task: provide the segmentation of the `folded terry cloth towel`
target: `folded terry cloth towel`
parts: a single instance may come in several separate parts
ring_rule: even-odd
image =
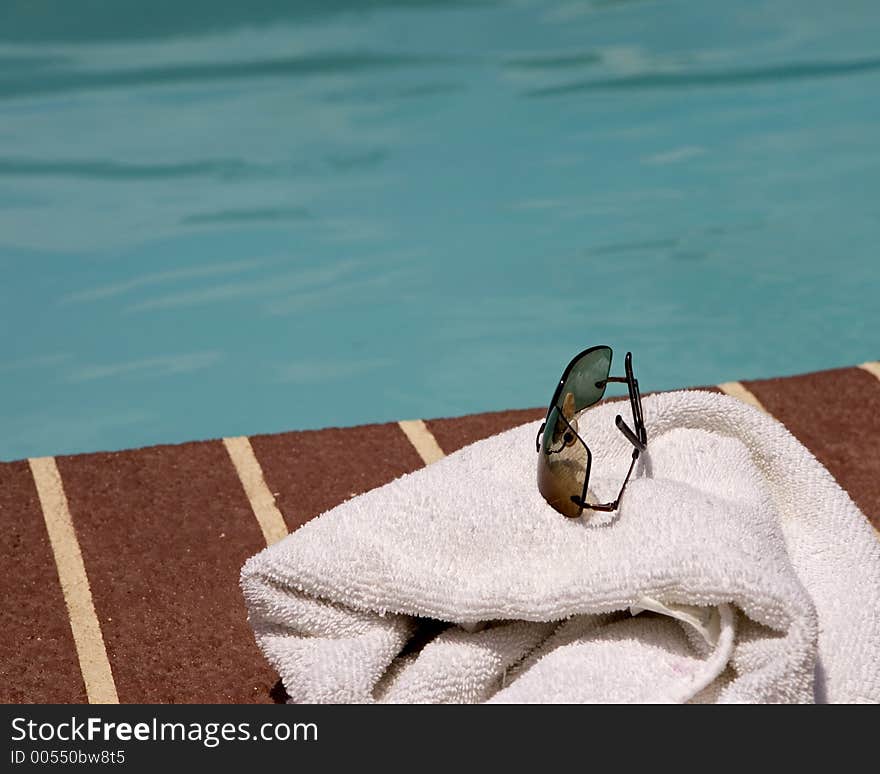
[[[868,521],[815,458],[778,421],[730,397],[691,390],[655,395],[643,400],[650,450],[640,459],[618,511],[567,519],[548,506],[536,489],[535,436],[539,423],[530,423],[468,446],[436,463],[339,505],[249,560],[242,569],[242,585],[256,639],[294,702],[880,702],[880,541]],[[584,411],[578,424],[594,454],[591,490],[606,501],[614,498],[629,465],[632,448],[613,423],[623,404],[605,403]]]

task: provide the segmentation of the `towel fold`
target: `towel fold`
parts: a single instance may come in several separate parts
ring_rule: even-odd
[[[732,398],[704,391],[662,393],[643,400],[650,450],[640,459],[618,511],[568,520],[547,505],[536,488],[535,423],[526,424],[467,447],[427,467],[339,505],[249,560],[242,569],[242,587],[257,642],[295,702],[734,702],[880,701],[880,542],[871,525],[819,462],[776,420]],[[582,413],[578,426],[594,454],[591,491],[606,501],[614,498],[630,462],[631,447],[613,423],[621,404],[604,403]]]

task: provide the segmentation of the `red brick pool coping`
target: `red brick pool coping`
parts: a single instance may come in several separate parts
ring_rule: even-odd
[[[3,625],[0,634],[0,703],[52,702],[263,703],[283,700],[283,690],[253,642],[238,584],[240,565],[265,545],[335,505],[473,442],[543,415],[539,408],[450,418],[206,441],[133,450],[0,463],[0,594],[3,600]],[[857,367],[710,387],[754,403],[781,421],[830,471],[871,522],[880,530],[880,363]],[[343,450],[348,465],[333,464]]]

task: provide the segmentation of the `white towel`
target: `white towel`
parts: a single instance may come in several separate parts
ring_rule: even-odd
[[[339,505],[249,560],[242,569],[242,585],[256,639],[295,702],[739,702],[880,701],[880,540],[862,513],[815,458],[779,422],[732,398],[701,391],[662,393],[643,400],[650,449],[638,463],[618,513],[588,513],[569,521],[547,505],[536,488],[535,422],[475,443],[429,466]],[[629,405],[608,403],[587,410],[579,425],[594,454],[591,490],[606,501],[615,497],[630,460],[631,447],[614,425],[614,415]]]

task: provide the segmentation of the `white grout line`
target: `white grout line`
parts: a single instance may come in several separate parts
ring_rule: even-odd
[[[401,420],[398,424],[412,444],[426,465],[442,459],[445,455],[435,438],[422,420]]]
[[[880,379],[880,361],[871,361],[859,365],[859,369],[860,368],[875,376],[878,379]]]
[[[244,437],[223,438],[223,442],[239,477],[254,514],[262,531],[267,545],[272,545],[287,536],[288,531],[282,515],[265,480],[263,472],[248,438]]]
[[[56,566],[88,699],[91,704],[118,704],[119,700],[100,625],[95,608],[86,571],[62,482],[54,456],[28,459],[40,502]]]
[[[770,413],[757,398],[754,394],[738,381],[720,383],[716,386],[726,394],[752,406],[769,415]]]

